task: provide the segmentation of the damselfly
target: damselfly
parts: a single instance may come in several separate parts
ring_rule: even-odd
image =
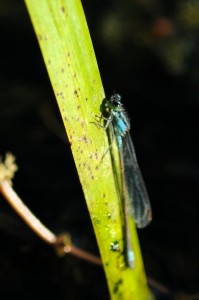
[[[110,98],[104,100],[102,110],[102,117],[105,123],[102,127],[105,129],[110,129],[111,139],[110,145],[108,151],[112,146],[114,139],[116,139],[117,145],[119,152],[121,174],[121,196],[123,201],[125,232],[125,236],[126,244],[125,242],[127,264],[130,268],[134,268],[134,253],[132,247],[128,218],[131,216],[136,224],[138,228],[142,228],[149,224],[152,218],[152,215],[150,202],[143,178],[138,164],[133,143],[130,134],[130,122],[124,109],[121,102],[121,96],[118,94],[113,94]]]

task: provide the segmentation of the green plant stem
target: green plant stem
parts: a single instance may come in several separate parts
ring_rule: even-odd
[[[108,146],[108,142],[106,133],[93,124],[96,115],[100,115],[100,105],[105,96],[93,48],[81,2],[77,0],[26,0],[25,2],[39,43],[46,66],[67,134],[90,215],[96,236],[108,283],[111,299],[125,299],[145,300],[153,299],[146,283],[146,280],[137,234],[132,220],[131,229],[136,260],[135,269],[131,270],[125,266],[123,251],[124,246],[122,225],[123,227],[120,200],[114,178],[113,170],[109,152],[104,158],[102,163],[101,159]],[[118,247],[113,251],[112,245],[117,243]],[[96,289],[99,285],[96,281]]]

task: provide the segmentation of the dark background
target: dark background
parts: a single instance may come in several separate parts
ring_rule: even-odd
[[[199,148],[198,135],[199,121],[199,5],[198,1],[144,0],[130,1],[83,1],[83,3],[104,87],[107,95],[115,91],[121,94],[132,124],[132,134],[139,162],[149,193],[153,210],[153,220],[149,227],[138,231],[147,275],[170,289],[169,296],[152,287],[158,299],[199,299],[199,243],[198,236],[199,216],[198,207],[199,185],[199,171],[198,158]],[[1,0],[0,5],[0,142],[0,155],[4,156],[7,151],[11,151],[16,157],[19,169],[14,179],[14,186],[16,191],[32,211],[55,233],[70,232],[74,243],[79,247],[98,255],[98,251],[92,227],[75,167],[57,106],[38,45],[25,5],[22,1]],[[2,196],[0,196],[0,298],[41,299],[50,296],[59,299],[109,299],[104,273],[101,268],[71,256],[57,257],[53,249],[40,240],[19,218]]]

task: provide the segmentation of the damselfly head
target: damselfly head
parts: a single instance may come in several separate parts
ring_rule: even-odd
[[[121,100],[122,96],[121,98],[121,95],[114,93],[116,94],[114,94],[110,97],[110,101],[113,109],[118,110],[120,110],[122,105]]]

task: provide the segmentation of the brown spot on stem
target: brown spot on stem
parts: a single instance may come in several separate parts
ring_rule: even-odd
[[[75,90],[74,93],[78,98],[79,96],[77,90]]]
[[[116,294],[118,293],[120,286],[122,283],[122,279],[119,279],[115,284],[113,289],[113,293]]]
[[[44,37],[40,34],[37,35],[39,41],[40,39],[40,42],[43,38]]]
[[[65,7],[63,5],[61,8],[62,13],[65,13]]]

